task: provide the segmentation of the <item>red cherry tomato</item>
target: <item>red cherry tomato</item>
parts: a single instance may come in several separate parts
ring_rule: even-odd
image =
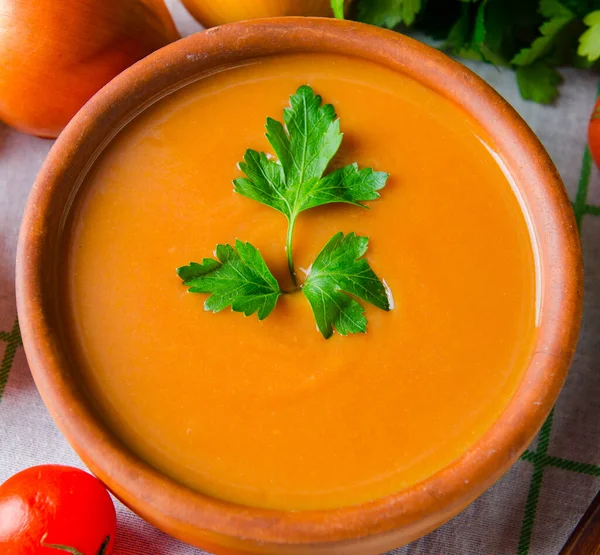
[[[590,120],[588,130],[588,141],[590,152],[595,163],[600,169],[600,97],[596,102],[595,107]]]
[[[116,529],[116,515],[113,503],[103,484],[93,476],[76,468],[57,465],[43,465],[30,468],[16,474],[0,486],[0,554],[5,555],[58,555],[62,552],[74,555],[109,555],[112,550]]]

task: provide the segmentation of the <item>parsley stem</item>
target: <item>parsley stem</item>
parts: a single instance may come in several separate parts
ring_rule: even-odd
[[[297,280],[294,265],[293,258],[292,245],[292,241],[296,218],[296,215],[291,215],[288,221],[288,227],[286,243],[286,250],[288,265],[289,270],[292,281],[293,287],[297,289]]]

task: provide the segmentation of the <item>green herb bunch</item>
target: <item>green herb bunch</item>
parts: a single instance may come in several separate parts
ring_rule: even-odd
[[[364,208],[363,202],[377,199],[388,178],[388,174],[353,164],[326,173],[327,167],[339,148],[343,138],[333,105],[322,105],[322,99],[307,85],[301,87],[290,98],[290,107],[284,110],[284,123],[267,117],[266,136],[278,159],[274,159],[263,152],[248,149],[238,166],[245,176],[234,180],[235,192],[279,211],[288,219],[286,253],[293,291],[283,291],[258,250],[249,243],[238,240],[235,245],[221,244],[216,247],[216,259],[206,258],[200,263],[193,262],[177,269],[177,273],[191,293],[209,293],[204,309],[218,312],[228,307],[247,316],[256,313],[260,320],[266,318],[274,309],[281,295],[302,292],[310,304],[319,330],[326,339],[332,336],[334,328],[341,335],[366,332],[367,322],[360,299],[384,310],[390,310],[390,300],[386,288],[363,257],[368,247],[368,238],[339,232],[330,239],[313,262],[304,283],[299,285],[293,258],[293,239],[295,224],[301,213],[312,208],[332,203],[345,203]]]
[[[562,78],[556,68],[562,66],[572,66],[582,68],[596,67],[600,56],[600,0],[356,0],[348,16],[363,22],[392,29],[404,26],[423,32],[435,40],[442,41],[440,48],[454,55],[515,69],[522,98],[542,103],[550,103],[556,98]],[[331,0],[337,17],[343,17],[343,1]]]

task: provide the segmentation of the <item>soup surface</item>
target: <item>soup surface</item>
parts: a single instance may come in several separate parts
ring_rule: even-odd
[[[492,426],[514,394],[531,354],[535,336],[536,274],[532,244],[522,209],[481,128],[449,101],[409,78],[363,60],[314,54],[275,57],[232,68],[204,78],[160,100],[125,127],[102,153],[83,183],[71,213],[65,239],[64,301],[67,331],[82,386],[109,427],[134,452],[151,465],[184,484],[218,498],[252,506],[293,510],[332,508],[365,502],[414,485],[456,460]],[[395,308],[388,313],[367,305],[368,333],[326,340],[316,331],[311,309],[302,294],[283,295],[273,313],[263,321],[226,310],[215,315],[202,309],[206,295],[188,293],[175,274],[176,267],[211,256],[217,244],[243,239],[259,248],[278,280],[287,281],[284,215],[233,192],[232,180],[240,175],[237,165],[247,148],[271,152],[263,130],[267,115],[280,120],[291,95],[300,84],[310,84],[338,113],[345,140],[331,167],[354,162],[390,173],[388,184],[368,211],[348,205],[329,205],[301,214],[296,228],[294,254],[297,267],[306,269],[327,240],[339,230],[371,237],[367,260],[393,292]]]

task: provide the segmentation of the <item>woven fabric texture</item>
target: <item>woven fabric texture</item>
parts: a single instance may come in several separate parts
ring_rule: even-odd
[[[469,65],[511,102],[542,140],[558,168],[570,195],[581,235],[585,261],[585,303],[581,337],[574,363],[561,396],[537,438],[523,456],[501,480],[461,514],[427,537],[392,552],[398,555],[510,555],[517,554],[556,555],[600,487],[600,293],[600,178],[586,147],[587,122],[597,94],[597,77],[591,73],[575,70],[563,70],[566,81],[559,100],[554,106],[541,106],[521,100],[513,73],[480,64]],[[83,466],[49,416],[33,383],[22,348],[15,308],[14,265],[18,228],[28,193],[37,171],[51,146],[51,142],[19,134],[0,124],[0,483],[21,469],[37,464],[53,463]],[[122,506],[118,505],[119,528],[115,555],[198,555],[202,552],[170,538],[147,524]],[[176,0],[167,2],[183,35],[199,29]]]

